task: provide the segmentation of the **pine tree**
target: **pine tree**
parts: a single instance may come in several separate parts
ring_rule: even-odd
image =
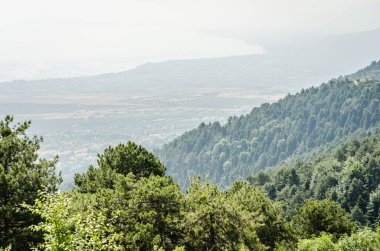
[[[37,152],[43,139],[35,136],[31,137],[27,136],[26,131],[32,123],[29,121],[12,125],[13,117],[7,115],[4,120],[0,122],[0,247],[4,247],[11,245],[14,250],[25,250],[29,248],[41,238],[40,234],[32,232],[28,227],[39,222],[39,218],[31,213],[23,204],[33,204],[38,195],[38,191],[43,190],[47,192],[51,192],[57,189],[60,179],[55,173],[55,166],[57,158],[51,160],[39,159]]]

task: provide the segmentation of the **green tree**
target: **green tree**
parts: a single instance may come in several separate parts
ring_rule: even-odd
[[[21,205],[26,204],[33,205],[35,200],[38,196],[38,191],[43,190],[47,192],[52,192],[56,190],[61,179],[55,175],[55,166],[57,158],[51,160],[39,159],[37,152],[43,139],[35,136],[31,137],[27,136],[26,132],[31,123],[30,121],[14,124],[12,116],[6,116],[4,120],[0,122],[0,247],[5,247],[11,244],[13,249],[18,250],[26,250],[40,240],[41,234],[33,232],[29,229],[30,225],[40,223],[40,218]]]
[[[296,210],[296,214],[293,218],[293,223],[296,229],[300,229],[300,235],[305,238],[311,238],[309,237],[319,236],[322,232],[334,235],[334,237],[338,238],[345,234],[350,234],[354,230],[355,226],[350,220],[349,215],[336,203],[329,199],[322,200],[320,201],[312,199],[309,199],[300,207]]]
[[[111,221],[106,217],[108,209],[104,208],[99,208],[95,200],[95,195],[86,195],[73,192],[68,193],[60,193],[51,195],[43,194],[40,199],[37,199],[35,205],[28,207],[32,212],[41,216],[44,222],[32,227],[36,232],[43,232],[44,242],[39,245],[39,249],[57,251],[106,250],[124,250],[118,242],[120,238],[118,234],[114,232],[114,228]]]
[[[115,219],[112,224],[120,238],[119,244],[129,250],[155,250],[161,248],[172,250],[181,244],[183,239],[182,232],[180,228],[182,218],[181,211],[183,200],[183,196],[177,184],[174,183],[171,177],[163,177],[165,168],[151,152],[129,141],[127,145],[119,145],[115,148],[109,147],[99,157],[97,168],[91,166],[85,174],[76,174],[75,179],[77,190],[81,193],[95,196],[98,208],[107,210],[107,220]]]
[[[300,240],[297,247],[297,251],[334,251],[335,249],[335,245],[333,241],[332,240],[332,235],[323,234],[319,237],[318,237],[310,239],[306,239]]]
[[[109,147],[105,150],[103,154],[99,155],[98,165],[102,168],[107,167],[114,170],[118,173],[123,174],[127,174],[131,172],[138,178],[144,177],[148,177],[152,174],[154,175],[163,176],[165,172],[165,168],[155,156],[143,147],[134,143],[130,141],[126,145],[120,144],[115,147]]]
[[[244,212],[244,216],[250,216],[253,218],[247,218],[246,220],[260,223],[255,226],[254,224],[254,230],[260,242],[266,246],[272,249],[274,248],[276,244],[282,241],[291,242],[295,241],[295,237],[291,228],[286,219],[284,214],[283,205],[278,202],[272,202],[265,193],[245,182],[235,182],[229,191],[227,191],[227,198],[230,204],[234,205],[238,208],[240,212]],[[242,233],[246,227],[242,227],[241,229]]]
[[[354,233],[350,236],[345,236],[343,237],[338,241],[336,250],[343,251],[359,250],[374,251],[380,250],[380,241],[377,237],[377,233],[367,228]]]
[[[154,155],[141,146],[129,141],[126,145],[120,144],[115,147],[108,147],[103,154],[98,154],[98,168],[90,166],[86,173],[80,174],[75,174],[74,180],[79,189],[83,192],[94,192],[100,188],[114,188],[117,174],[125,175],[132,173],[137,178],[148,177],[151,175],[163,176],[165,172],[165,168]]]
[[[370,194],[367,208],[368,212],[367,213],[367,217],[370,223],[375,224],[377,223],[378,225],[380,222],[379,214],[380,208],[380,184],[379,184],[376,190],[375,190]]]
[[[380,196],[380,136],[376,133],[375,135],[367,137],[360,141],[356,140],[351,140],[331,153],[326,155],[321,155],[310,161],[303,163],[299,162],[287,164],[277,169],[258,174],[248,178],[249,182],[267,192],[270,197],[277,201],[284,201],[288,204],[287,211],[287,215],[289,218],[297,205],[302,205],[306,199],[311,198],[320,200],[327,198],[339,203],[345,211],[349,213],[354,221],[361,226],[375,226],[379,220]],[[340,152],[341,156],[337,156],[336,152]]]
[[[127,206],[118,208],[118,218],[116,222],[124,239],[125,246],[131,250],[155,250],[161,248],[165,250],[172,250],[181,244],[183,239],[183,232],[181,228],[181,224],[183,217],[181,213],[181,209],[183,204],[183,196],[177,184],[174,183],[170,177],[161,177],[152,175],[147,178],[141,178],[136,181],[132,188],[123,186],[122,191],[124,198],[129,198],[125,202]]]
[[[193,178],[185,198],[184,211],[185,218],[184,227],[186,231],[185,240],[185,245],[188,250],[264,250],[265,246],[261,244],[256,233],[256,229],[260,224],[260,216],[255,212],[245,210],[237,204],[235,199],[230,198],[224,193],[218,190],[217,187],[206,182],[204,183],[197,178]]]

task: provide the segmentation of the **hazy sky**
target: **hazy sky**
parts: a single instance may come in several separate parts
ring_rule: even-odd
[[[380,28],[380,0],[198,0],[58,0],[0,0],[0,80],[72,76],[122,70],[145,62],[172,59],[225,56],[242,54],[265,53],[265,45],[255,44],[248,44],[235,38],[217,37],[203,33],[197,33],[198,30],[218,29],[256,33],[271,30],[286,30],[302,33],[342,33]]]

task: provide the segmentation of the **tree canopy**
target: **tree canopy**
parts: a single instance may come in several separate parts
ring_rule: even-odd
[[[109,147],[105,149],[104,153],[98,155],[98,167],[96,168],[92,166],[83,174],[75,174],[74,182],[83,191],[91,191],[93,192],[100,187],[112,188],[114,187],[117,175],[123,175],[132,174],[137,178],[149,177],[151,175],[163,176],[165,173],[165,168],[155,156],[144,148],[143,147],[132,142],[128,142],[127,145],[120,144],[115,147]]]
[[[0,239],[0,249],[13,250],[36,248],[40,250],[178,250],[316,250],[378,250],[380,246],[380,235],[374,230],[378,225],[378,157],[380,152],[378,135],[360,141],[352,140],[329,155],[321,156],[309,163],[298,162],[293,166],[286,166],[271,172],[263,172],[245,181],[235,181],[228,189],[220,189],[215,185],[198,177],[193,177],[187,190],[183,192],[170,176],[164,176],[162,164],[146,149],[131,142],[126,146],[106,149],[104,153],[99,155],[99,167],[90,167],[86,173],[77,175],[77,186],[71,191],[55,192],[59,179],[54,173],[55,161],[39,160],[36,152],[40,142],[39,137],[29,138],[24,134],[29,122],[10,127],[11,118],[7,117],[0,125],[2,136],[2,156],[10,156],[4,153],[12,152],[12,161],[2,159],[1,168],[7,163],[9,168],[19,168],[13,173],[12,183],[20,183],[8,198],[1,194],[1,199],[8,202],[0,209],[8,209],[7,215],[2,214],[2,228],[8,219],[9,231],[1,230],[9,237]],[[352,179],[357,179],[365,184],[362,195],[357,185]],[[368,203],[363,199],[364,193],[368,193]],[[364,212],[363,221],[359,221],[360,212]],[[332,177],[321,172],[325,169]],[[29,190],[24,192],[25,183]],[[7,184],[2,181],[2,189]]]
[[[357,224],[365,226],[376,226],[380,220],[379,208],[380,204],[380,135],[375,135],[359,141],[354,138],[342,146],[335,149],[332,153],[320,156],[309,162],[298,162],[292,165],[286,165],[275,170],[267,172],[261,172],[249,178],[248,179],[252,185],[259,187],[268,193],[271,198],[278,201],[286,201],[289,205],[289,210],[292,211],[299,205],[303,204],[308,199],[315,199],[319,200],[330,199],[340,204],[351,216]]]
[[[29,227],[40,222],[40,218],[22,205],[24,204],[33,205],[38,196],[38,191],[45,191],[49,193],[56,191],[60,179],[55,172],[55,166],[57,159],[50,160],[44,159],[39,159],[37,152],[40,148],[41,138],[35,136],[30,138],[27,134],[27,130],[30,126],[30,121],[15,124],[12,116],[6,116],[4,120],[0,121],[0,247],[5,247],[10,245],[16,250],[24,250],[30,248],[32,244],[41,240],[41,234],[31,231]]]

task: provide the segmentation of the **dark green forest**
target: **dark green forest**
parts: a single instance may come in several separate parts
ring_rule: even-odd
[[[309,199],[321,200],[326,199],[330,199],[340,204],[350,215],[353,221],[359,226],[376,226],[380,220],[380,135],[364,138],[362,141],[352,140],[340,147],[336,149],[329,155],[318,157],[312,161],[308,162],[298,162],[293,165],[287,165],[271,171],[261,172],[253,176],[248,178],[250,184],[264,191],[275,201],[282,201],[287,203],[289,214],[293,213],[297,206],[302,204]]]
[[[97,156],[97,164],[88,168],[84,173],[75,174],[74,188],[68,191],[60,191],[61,175],[55,171],[58,157],[51,159],[39,158],[39,151],[44,139],[28,134],[31,121],[16,123],[11,115],[0,121],[0,250],[46,250],[55,251],[88,250],[232,250],[320,251],[380,250],[380,88],[380,82],[373,78],[380,64],[375,62],[359,72],[360,80],[353,75],[340,78],[286,97],[278,102],[254,108],[249,115],[231,118],[223,127],[219,123],[203,124],[167,145],[160,154],[164,157],[164,162],[142,146],[131,142],[107,148]]]
[[[238,179],[267,168],[274,167],[287,161],[298,159],[307,160],[319,154],[323,154],[352,137],[360,138],[375,130],[379,123],[380,113],[380,82],[372,77],[379,77],[380,60],[353,75],[336,79],[317,87],[310,88],[293,95],[289,95],[277,102],[270,104],[266,103],[252,110],[250,114],[237,117],[230,117],[224,126],[218,122],[207,124],[202,123],[198,128],[184,134],[172,142],[164,146],[159,155],[161,159],[167,168],[167,173],[173,177],[183,187],[187,186],[189,176],[199,175],[221,186],[228,186]]]

